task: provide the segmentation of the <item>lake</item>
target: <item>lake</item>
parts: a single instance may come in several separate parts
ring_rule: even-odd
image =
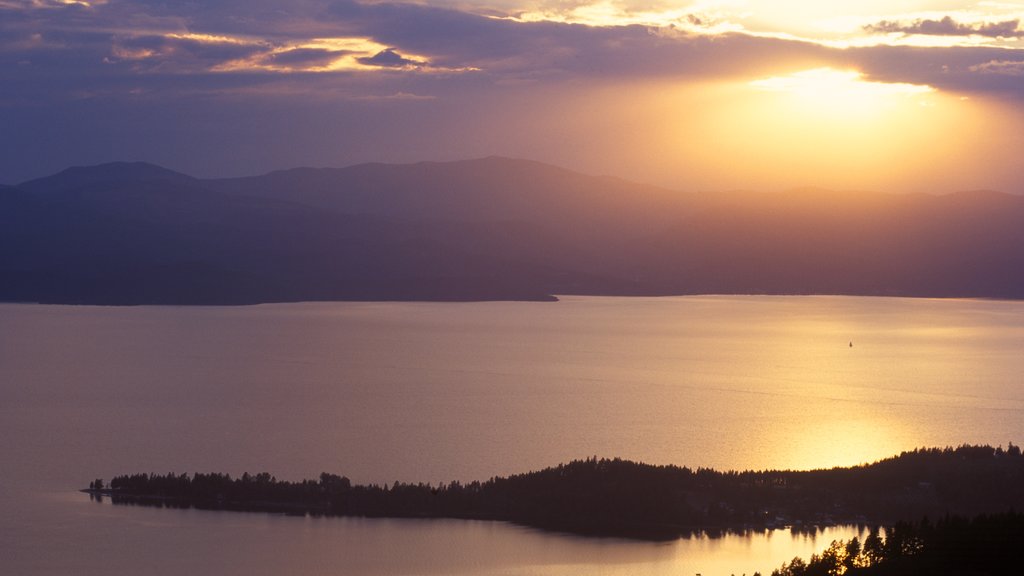
[[[812,468],[863,463],[920,446],[1021,443],[1024,433],[1024,302],[838,297],[706,297],[656,298],[563,297],[558,303],[314,303],[229,307],[87,307],[0,304],[0,452],[6,488],[0,495],[0,572],[15,574],[584,574],[719,574],[767,572],[797,554],[805,556],[854,531],[842,527],[810,536],[783,531],[657,544],[559,535],[493,522],[293,518],[267,515],[139,508],[94,503],[75,491],[92,480],[130,472],[265,471],[291,481],[332,471],[362,482],[480,480],[596,455],[649,462],[725,469]]]

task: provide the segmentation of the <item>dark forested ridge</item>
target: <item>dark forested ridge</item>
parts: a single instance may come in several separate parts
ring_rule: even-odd
[[[848,541],[833,541],[826,549],[807,560],[797,557],[772,572],[772,576],[887,576],[998,576],[1024,573],[1024,513],[1010,512],[966,518],[959,516],[945,516],[933,521],[927,518],[915,523],[901,522],[887,528],[883,535],[875,528],[862,541],[856,537]]]
[[[469,483],[429,484],[353,485],[347,477],[324,473],[319,479],[296,482],[280,481],[267,473],[232,478],[226,474],[135,474],[115,477],[108,485],[96,479],[87,491],[98,497],[111,497],[114,503],[345,516],[490,519],[509,521],[540,528],[586,534],[665,539],[699,531],[760,529],[788,525],[820,526],[852,523],[882,525],[928,517],[937,518],[952,514],[970,516],[1024,508],[1024,456],[1012,443],[1008,449],[977,446],[913,451],[869,465],[813,471],[763,471],[729,472],[671,466],[656,466],[615,459],[585,459],[534,472]]]
[[[100,304],[230,304],[314,300],[551,300],[555,294],[647,295],[696,294],[820,294],[1024,298],[1024,197],[990,192],[965,192],[942,195],[902,195],[805,190],[776,194],[743,193],[684,194],[612,178],[588,176],[535,162],[500,158],[402,165],[368,164],[339,169],[295,169],[249,178],[203,180],[144,163],[118,163],[70,169],[49,177],[0,188],[0,301]]]

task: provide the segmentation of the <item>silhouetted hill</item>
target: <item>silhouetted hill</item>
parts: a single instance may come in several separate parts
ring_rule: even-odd
[[[694,218],[667,231],[651,246],[647,254],[669,265],[662,267],[648,267],[651,284],[699,292],[864,294],[879,295],[1021,297],[1024,293],[1024,198],[996,193],[960,193],[942,196],[866,194],[803,191],[775,195],[727,194],[708,200]],[[679,250],[698,245],[700,250]]]
[[[842,294],[1024,298],[1024,198],[984,190],[937,196],[799,190],[780,194],[748,193],[682,194],[608,177],[587,176],[536,162],[492,157],[469,161],[399,165],[367,164],[340,169],[299,168],[250,178],[202,180],[144,163],[115,163],[75,169],[0,190],[0,300],[120,304],[151,303],[237,303],[309,300],[430,300],[545,299],[554,294],[658,295],[707,293]]]
[[[22,183],[18,187],[31,193],[45,195],[64,194],[80,190],[95,189],[110,185],[133,185],[158,183],[187,185],[196,183],[196,178],[144,162],[113,162],[94,166],[68,168],[54,175]]]
[[[290,202],[226,195],[210,189],[199,180],[147,165],[114,164],[88,169],[75,169],[8,189],[0,194],[0,265],[5,281],[0,287],[0,299],[12,301],[107,304],[220,304],[307,300],[403,300],[544,299],[549,296],[532,288],[546,272],[530,265],[490,258],[451,245],[444,236],[456,233],[483,239],[494,232],[466,230],[459,224],[440,229],[378,216],[336,214]]]
[[[272,173],[259,177],[208,181],[209,185],[225,193],[288,200],[350,214],[369,214],[437,220],[533,222],[571,228],[581,222],[601,221],[636,225],[647,219],[662,223],[677,215],[687,204],[682,196],[674,192],[606,177],[587,176],[534,161],[490,157],[485,159],[441,163],[433,162],[400,165],[371,163],[339,169],[319,169],[303,168]]]

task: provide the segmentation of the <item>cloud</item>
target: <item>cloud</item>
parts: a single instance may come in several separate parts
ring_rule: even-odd
[[[293,48],[264,55],[264,60],[270,64],[286,67],[321,67],[326,66],[344,56],[352,54],[350,50],[332,50],[317,48]]]
[[[106,4],[106,0],[0,0],[0,9],[17,10],[35,10],[48,9],[71,8],[89,8],[93,6],[98,6]]]
[[[998,60],[992,60],[984,63],[975,65],[970,67],[970,71],[985,74],[991,74],[1003,76],[1024,77],[1024,61]]]
[[[426,62],[403,57],[392,49],[388,48],[380,51],[371,57],[366,57],[358,58],[357,61],[366,65],[393,68],[399,68],[418,67],[423,66]]]
[[[958,22],[948,15],[940,19],[919,19],[908,22],[886,20],[863,27],[866,31],[876,33],[896,33],[912,35],[951,36],[983,36],[993,38],[1008,38],[1024,36],[1024,30],[1019,29],[1019,19],[1015,19],[996,22],[985,22],[969,24]]]
[[[837,54],[837,59],[851,67],[862,71],[869,80],[887,82],[902,82],[931,86],[939,90],[964,96],[991,96],[1024,101],[1024,76],[1013,75],[1011,71],[1024,64],[1024,51],[981,46],[975,47],[928,48],[895,46],[877,46],[868,48],[852,49]],[[996,70],[1007,71],[998,74]]]
[[[155,72],[159,71],[178,74],[203,72],[223,61],[249,57],[266,49],[264,44],[253,42],[236,42],[226,38],[218,40],[190,35],[167,34],[163,35],[122,36],[118,35],[113,37],[110,48],[110,58],[106,59],[107,64],[123,61],[133,61],[136,71]]]
[[[1024,92],[1014,63],[1024,51],[976,47],[875,47],[840,49],[792,38],[770,37],[741,32],[711,33],[684,28],[641,25],[597,26],[547,21],[520,21],[424,4],[359,2],[352,0],[297,0],[286,5],[269,0],[180,3],[139,0],[44,10],[23,8],[33,3],[6,3],[0,31],[0,101],[46,101],[90,95],[147,94],[234,94],[281,93],[282,80],[271,77],[301,73],[311,99],[338,92],[339,85],[347,98],[404,92],[442,95],[462,88],[454,77],[467,76],[478,86],[552,85],[577,81],[616,83],[647,79],[686,82],[764,77],[829,66],[859,70],[876,81],[922,84],[963,92],[994,92],[1013,95]],[[990,23],[962,23],[948,17],[936,20],[888,21],[873,25],[873,30],[926,34],[1007,34],[1018,29],[1017,19]],[[290,83],[286,92],[294,98],[302,91]],[[702,16],[693,16],[692,26],[708,24]]]
[[[355,97],[354,100],[373,101],[428,101],[435,100],[437,97],[430,95],[424,95],[402,92],[396,92],[388,95],[370,95]]]

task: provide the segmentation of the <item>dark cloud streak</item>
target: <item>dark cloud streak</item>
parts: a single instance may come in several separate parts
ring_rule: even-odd
[[[883,21],[863,27],[866,31],[877,33],[898,33],[912,35],[954,36],[970,36],[974,35],[995,38],[1012,38],[1024,36],[1024,31],[1019,29],[1020,20],[1016,19],[990,23],[966,24],[958,22],[948,15],[939,20],[929,19],[920,19],[909,22],[891,21]]]
[[[357,58],[359,62],[367,65],[396,68],[424,66],[424,62],[406,58],[397,53],[392,49],[385,49],[370,57]]]
[[[273,53],[265,56],[264,60],[276,64],[291,66],[322,66],[326,65],[340,57],[351,53],[351,51],[343,50],[334,50],[302,48]]]
[[[977,95],[1024,100],[1024,76],[1003,75],[988,73],[982,68],[987,64],[997,60],[1005,68],[1024,65],[1024,51],[1016,51],[987,47],[954,47],[941,49],[901,46],[878,46],[866,48],[859,48],[837,53],[837,62],[843,62],[864,72],[869,80],[883,82],[920,84],[962,95]]]

